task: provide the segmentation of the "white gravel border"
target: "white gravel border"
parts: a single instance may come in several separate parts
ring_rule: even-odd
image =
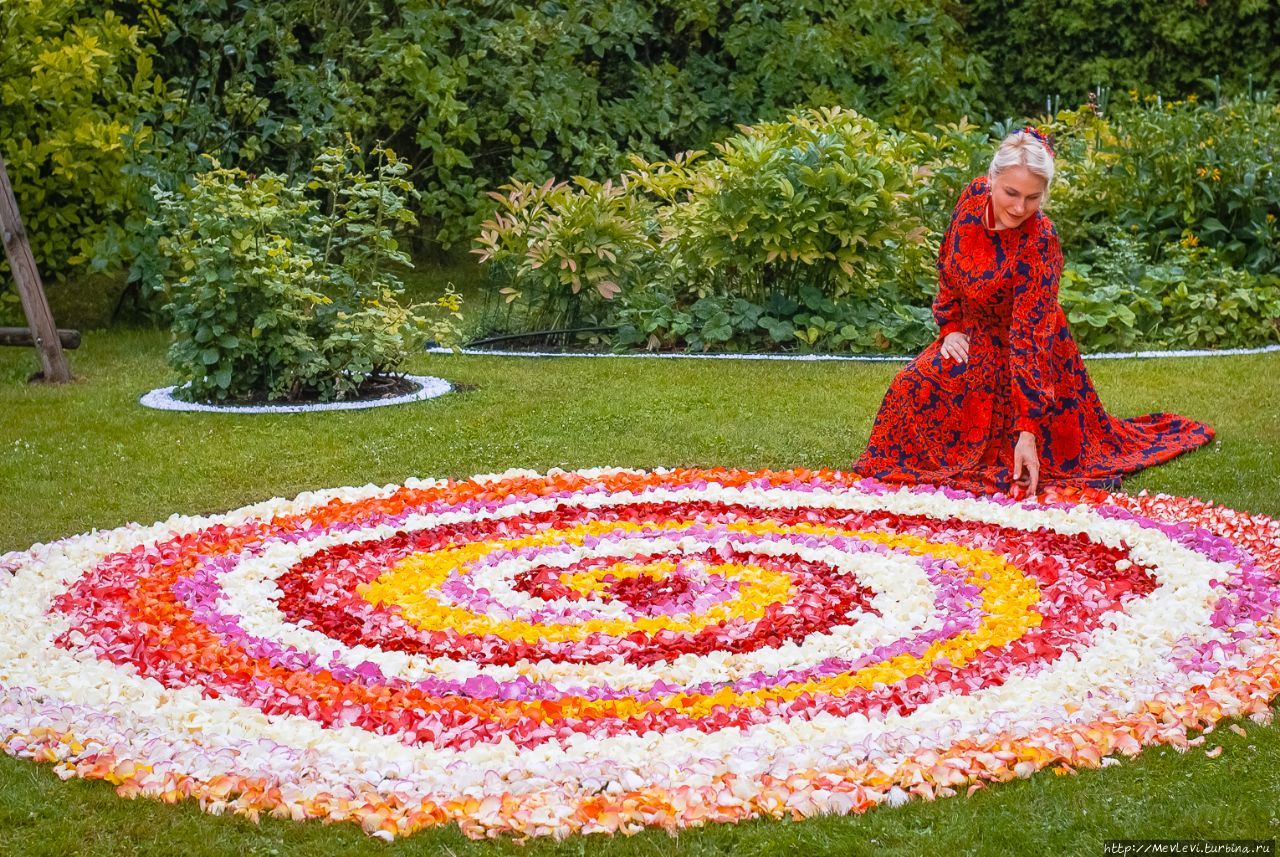
[[[807,362],[904,362],[913,359],[915,355],[898,356],[882,355],[840,355],[820,354],[806,355],[751,353],[673,353],[541,352],[465,348],[457,350],[441,347],[425,348],[427,354],[461,354],[469,356],[597,358],[725,360],[761,360]],[[1208,357],[1244,355],[1280,352],[1280,344],[1247,349],[1144,351],[1083,354],[1084,359],[1147,359],[1177,357]]]
[[[405,375],[404,379],[418,384],[418,390],[395,397],[357,401],[340,401],[327,403],[266,405],[217,405],[179,400],[173,396],[176,385],[153,390],[140,397],[139,401],[143,406],[159,410],[173,411],[255,414],[260,413],[298,413],[320,411],[355,410],[403,404],[436,398],[452,391],[452,385],[443,379],[431,376]]]

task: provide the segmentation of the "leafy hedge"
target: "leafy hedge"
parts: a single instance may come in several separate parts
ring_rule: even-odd
[[[1089,261],[1072,263],[1065,269],[1059,295],[1077,339],[1089,350],[1123,351],[1156,348],[1227,348],[1280,342],[1280,276],[1260,276],[1225,264],[1219,253],[1209,248],[1175,245],[1165,248],[1159,261],[1150,259],[1140,241],[1120,233],[1089,255]]]
[[[1186,239],[1216,248],[1225,263],[1257,274],[1280,273],[1280,231],[1275,220],[1280,210],[1280,102],[1236,99],[1218,105],[1193,98],[1176,102],[1149,98],[1142,100],[1123,98],[1102,118],[1089,109],[1062,113],[1056,123],[1063,137],[1058,160],[1064,187],[1055,191],[1054,207],[1067,248],[1085,250],[1103,245],[1117,226],[1139,236],[1151,258],[1159,258],[1160,248]]]
[[[133,276],[157,284],[153,236],[145,231],[146,191],[154,182],[172,192],[200,168],[198,155],[208,153],[230,168],[291,174],[304,169],[320,149],[350,133],[364,152],[381,142],[394,147],[410,165],[425,239],[443,245],[465,243],[486,214],[484,191],[514,178],[540,182],[552,175],[579,174],[602,178],[620,169],[629,150],[656,158],[720,138],[736,123],[780,116],[794,104],[850,104],[869,114],[910,123],[969,112],[983,65],[960,49],[961,33],[941,0],[892,0],[883,3],[762,0],[748,4],[721,0],[561,0],[536,4],[455,0],[284,0],[272,3],[218,0],[37,0],[0,9],[0,67],[5,111],[0,111],[0,147],[17,174],[20,205],[32,214],[38,264],[50,274],[66,273],[91,259],[99,269],[133,265]],[[44,48],[66,43],[76,55],[54,58]],[[47,150],[67,147],[74,164],[59,163]]]
[[[1047,96],[1062,96],[1064,105],[1082,103],[1090,91],[1101,84],[1119,92],[1134,88],[1143,93],[1162,93],[1165,98],[1224,93],[1248,95],[1250,90],[1280,91],[1280,4],[1256,0],[1014,0],[972,0],[958,5],[972,49],[988,61],[990,76],[980,95],[995,115],[1024,115],[1044,112]]]
[[[662,273],[680,255],[641,246],[662,240],[654,224],[640,223],[637,270],[621,273],[653,288],[624,290],[621,302],[576,297],[572,269],[544,317],[614,320],[621,305],[640,340],[704,345],[756,339],[819,348],[878,348],[916,329],[928,274],[914,241],[889,249],[904,261],[888,263],[866,248],[845,260],[892,276],[853,311],[840,279],[812,282],[806,261],[782,257],[757,265],[732,234],[711,235],[716,220],[753,206],[752,230],[804,215],[758,194],[804,167],[784,146],[681,166],[672,153],[710,148],[741,123],[765,129],[796,109],[846,106],[874,123],[902,160],[884,175],[925,164],[937,174],[913,187],[901,215],[933,241],[957,183],[977,171],[999,126],[975,133],[960,118],[1037,112],[1050,92],[1078,104],[1095,83],[1139,89],[1139,103],[1113,105],[1098,125],[1078,110],[1056,116],[1064,141],[1064,183],[1054,208],[1078,271],[1100,271],[1112,224],[1136,227],[1144,260],[1159,265],[1185,240],[1208,247],[1206,264],[1265,278],[1274,273],[1276,250],[1274,164],[1275,100],[1220,99],[1219,93],[1277,87],[1280,15],[1274,4],[1088,0],[949,3],[941,0],[755,0],[552,0],[537,4],[463,0],[286,0],[265,4],[239,0],[30,0],[0,5],[0,140],[42,271],[52,283],[92,270],[121,271],[161,295],[164,270],[151,188],[182,194],[208,153],[233,170],[294,175],[348,133],[366,154],[382,143],[400,151],[417,194],[418,251],[466,242],[495,208],[485,192],[510,181],[541,188],[552,176],[582,175],[600,204],[622,208],[613,227],[633,230],[617,180],[625,173],[695,172],[724,190],[673,211],[687,237],[684,260],[719,252],[714,276]],[[1200,101],[1143,103],[1152,89],[1199,93]],[[587,222],[594,203],[548,189]],[[521,284],[518,308],[555,289]],[[498,262],[490,267],[498,287],[515,289],[513,275]],[[17,312],[12,289],[0,289],[0,318]],[[791,231],[790,240],[815,251],[820,233]],[[839,199],[803,196],[838,217]],[[596,268],[596,283],[614,283],[612,270]],[[824,154],[829,140],[803,143]]]
[[[617,347],[913,352],[935,335],[928,308],[936,288],[935,251],[959,190],[984,164],[1007,127],[940,126],[932,134],[895,130],[847,110],[802,111],[781,123],[759,123],[716,145],[714,156],[698,150],[660,163],[640,159],[613,181],[509,185],[476,244],[497,288],[518,306],[502,323],[523,330],[582,325],[617,326]],[[1280,105],[1242,100],[1214,107],[1190,101],[1155,105],[1129,101],[1106,118],[1089,109],[1060,114],[1052,128],[1059,134],[1059,174],[1050,205],[1068,260],[1061,298],[1084,348],[1235,346],[1280,341],[1280,250],[1275,229],[1280,197]]]

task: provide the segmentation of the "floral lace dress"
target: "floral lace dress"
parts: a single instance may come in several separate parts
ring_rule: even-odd
[[[986,176],[973,180],[960,197],[943,240],[939,258],[940,287],[933,309],[941,335],[895,377],[879,410],[867,448],[852,468],[856,473],[889,481],[944,484],[984,493],[1012,491],[1013,450],[1020,430],[1036,434],[1041,485],[1118,487],[1121,476],[1164,462],[1213,440],[1214,430],[1204,423],[1170,413],[1156,413],[1123,420],[1107,414],[1094,388],[1056,296],[1064,258],[1052,222],[1040,211],[1017,228],[995,231],[984,225],[990,197]],[[941,356],[942,338],[955,330],[969,335],[969,360],[961,364]]]

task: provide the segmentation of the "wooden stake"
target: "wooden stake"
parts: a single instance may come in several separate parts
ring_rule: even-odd
[[[0,234],[19,293],[23,307],[40,359],[43,381],[63,384],[71,380],[70,371],[21,220],[3,158],[0,156]]]

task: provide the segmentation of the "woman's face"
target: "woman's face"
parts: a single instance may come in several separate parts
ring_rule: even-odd
[[[1018,165],[1006,169],[993,180],[991,197],[996,223],[1000,228],[1011,229],[1016,228],[1037,212],[1043,199],[1046,184],[1044,179],[1033,173],[1025,166]]]

